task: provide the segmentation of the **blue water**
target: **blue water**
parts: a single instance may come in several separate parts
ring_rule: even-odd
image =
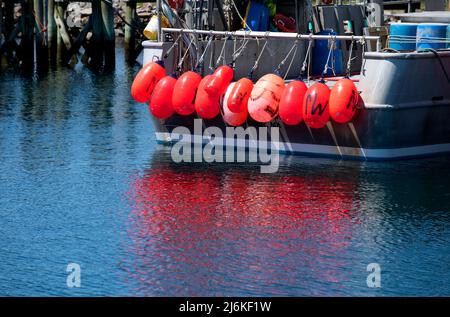
[[[117,69],[113,74],[97,75],[81,67],[52,71],[45,75],[22,75],[9,71],[0,75],[0,295],[64,296],[133,295],[159,296],[252,295],[355,295],[378,296],[405,295],[450,295],[450,157],[387,163],[350,162],[316,158],[282,157],[279,174],[259,174],[259,166],[216,164],[174,164],[166,148],[156,145],[147,107],[133,102],[129,95],[129,87],[137,68],[126,68],[119,52]],[[368,288],[366,266],[373,261],[381,266],[381,288]],[[70,262],[81,265],[81,288],[68,288],[66,267]]]

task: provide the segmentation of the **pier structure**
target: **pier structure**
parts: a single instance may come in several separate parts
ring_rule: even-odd
[[[124,0],[124,12],[120,13],[113,5],[112,0],[0,0],[0,56],[3,64],[17,64],[22,68],[30,69],[35,67],[40,68],[45,68],[51,65],[69,65],[78,62],[80,53],[83,62],[93,67],[114,68],[115,62],[115,46],[116,34],[114,18],[118,17],[124,26],[125,59],[133,64],[142,47],[138,39],[143,39],[142,32],[145,26],[136,10],[137,3],[156,2],[147,0]],[[70,2],[90,2],[92,8],[86,22],[79,25],[80,27],[69,26],[67,9]],[[149,15],[143,17],[148,19]]]

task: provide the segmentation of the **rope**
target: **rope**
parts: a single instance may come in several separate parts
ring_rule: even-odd
[[[221,50],[218,58],[215,63],[216,67],[218,66],[221,59],[223,59],[224,65],[225,63],[225,50],[227,42],[227,41],[229,38],[228,36],[226,39],[225,37],[224,43]]]
[[[208,69],[212,72],[214,71],[213,62],[213,60],[215,52],[215,42],[211,43],[211,48],[212,46],[210,57]]]
[[[169,49],[168,49],[163,57],[163,59],[166,59],[170,54],[173,49],[178,45],[178,41],[179,41],[182,35],[182,33],[180,33],[180,34]]]
[[[244,32],[244,34],[242,44],[239,48],[234,51],[232,55],[234,64],[237,58],[237,57],[241,55],[247,45],[249,41],[250,40],[246,38],[246,32]]]
[[[333,73],[334,76],[336,76],[332,59],[331,58],[336,42],[336,39],[332,39],[331,41],[330,48],[326,63],[324,67],[324,69],[322,73],[322,79],[325,77],[329,69],[331,69]],[[332,66],[330,68],[329,65],[330,61],[332,62]]]
[[[266,36],[265,41],[265,42],[254,64],[249,73],[249,75],[248,77],[252,78],[253,76],[254,71],[258,68],[259,64],[259,62],[263,54],[268,43],[268,39]],[[266,33],[267,35],[267,32]]]
[[[295,50],[294,56],[295,58],[295,53],[297,52],[298,42],[298,37],[294,42],[294,44],[286,55],[286,56],[280,63],[275,70],[275,73],[278,73],[279,75],[281,67],[283,67],[289,57],[294,50]],[[292,61],[291,64],[292,66]]]
[[[302,79],[307,67],[307,61],[310,60],[310,56],[313,40],[311,37],[309,40],[307,51],[305,55],[304,61],[303,61],[300,73],[300,78]],[[308,69],[308,81],[309,79],[309,67]],[[310,36],[312,35],[311,33]]]
[[[356,59],[356,57],[352,57],[353,55],[354,40],[353,39],[350,45],[349,52],[349,56],[347,64],[346,72],[346,76],[349,77],[350,77],[351,73],[351,65],[352,61]]]
[[[450,78],[447,72],[440,56],[437,51],[433,49],[428,48],[426,49],[422,49],[418,52],[431,52],[437,57],[441,67],[443,71],[448,83],[450,84]]]
[[[290,70],[296,55],[298,48],[298,46],[296,46],[296,47],[293,54],[290,62],[284,76],[283,75],[283,79],[287,79],[286,78]]]
[[[31,10],[32,13],[38,26],[39,32],[40,33],[46,33],[47,31],[47,26],[46,26],[41,22],[39,17],[37,16],[35,11],[33,10]],[[42,45],[45,45],[47,41],[45,36],[43,36],[42,39]]]
[[[206,45],[202,54],[197,62],[195,66],[195,70],[196,69],[202,64],[203,64],[205,55],[211,44],[214,37],[215,36],[211,35]]]
[[[180,60],[178,64],[176,69],[177,71],[181,71],[181,67],[186,57],[189,52],[189,50],[191,46],[193,43],[193,41],[191,40],[186,50]]]
[[[245,20],[241,15],[234,1],[235,0],[231,0],[231,2],[236,12],[241,20],[241,21],[243,24],[244,28],[248,28],[251,32],[252,30],[248,24],[247,24]]]

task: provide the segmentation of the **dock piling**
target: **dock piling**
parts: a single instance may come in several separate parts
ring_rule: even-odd
[[[125,48],[125,58],[128,63],[134,61],[135,53],[136,39],[135,32],[127,23],[125,26],[124,42]],[[128,23],[132,23],[135,17],[136,11],[136,2],[127,1],[125,9],[125,19]]]
[[[114,68],[115,62],[115,39],[114,16],[114,12],[113,8],[112,3],[103,1],[101,1],[101,7],[100,5],[103,28],[102,32],[103,34],[103,38],[104,46],[103,44],[104,56],[104,65],[105,69],[110,69]]]

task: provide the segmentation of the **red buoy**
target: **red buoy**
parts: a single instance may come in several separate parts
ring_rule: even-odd
[[[227,89],[223,100],[223,118],[226,123],[232,126],[239,126],[243,124],[247,119],[248,115],[247,106],[246,104],[245,106],[241,112],[233,112],[229,109],[230,99],[231,98],[236,85],[238,85],[238,82],[234,83],[231,83]]]
[[[302,109],[303,105],[303,100],[308,88],[304,82],[296,80],[287,84],[281,96],[279,107],[279,115],[281,119],[285,124],[290,125],[296,125],[302,122],[303,118],[303,113]]]
[[[311,128],[321,128],[325,126],[329,120],[329,100],[330,90],[326,84],[322,83],[315,83],[308,89],[305,95],[303,103],[303,117],[306,124]]]
[[[234,72],[232,68],[228,66],[224,65],[217,68],[214,72],[205,86],[205,91],[212,96],[219,96],[225,93],[226,89],[231,82],[234,76]]]
[[[181,115],[190,115],[195,112],[195,98],[199,84],[202,79],[198,73],[191,71],[182,74],[178,79],[175,85],[172,97],[172,101],[175,112]]]
[[[134,100],[138,102],[144,103],[149,101],[155,86],[165,75],[165,70],[163,66],[164,65],[162,61],[148,63],[139,71],[134,80],[131,87],[131,94]]]
[[[338,123],[346,123],[350,121],[356,113],[357,107],[359,100],[359,94],[355,85],[352,80],[345,78],[338,81],[331,90],[329,101],[329,107],[330,115],[333,120]]]
[[[228,109],[232,112],[238,113],[242,113],[243,111],[247,112],[248,101],[250,97],[253,87],[253,83],[250,79],[246,78],[242,78],[236,82],[233,86],[226,103]],[[227,93],[229,89],[228,87]]]
[[[165,119],[171,116],[174,112],[172,101],[171,97],[176,83],[176,79],[171,76],[165,76],[157,83],[154,89],[151,99],[149,107],[151,112],[156,118],[161,119]]]
[[[271,121],[278,115],[278,111],[280,99],[285,86],[283,78],[274,74],[267,74],[260,78],[253,87],[250,98],[248,102],[248,111],[250,116],[257,122],[266,123]]]
[[[204,119],[211,119],[217,116],[220,112],[219,103],[220,96],[212,96],[205,91],[205,86],[207,82],[209,82],[211,75],[206,75],[200,82],[198,87],[197,94],[195,100],[195,108],[199,116]]]

